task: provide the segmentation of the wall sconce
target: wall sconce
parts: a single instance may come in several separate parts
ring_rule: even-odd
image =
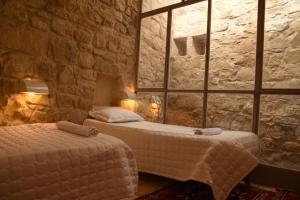
[[[123,99],[128,100],[135,100],[136,98],[136,93],[130,92],[125,92],[125,98]]]
[[[156,121],[158,119],[160,115],[160,111],[161,103],[162,103],[159,97],[160,96],[151,96],[150,102],[151,110],[153,116]]]
[[[151,107],[154,109],[159,109],[161,105],[161,101],[159,97],[160,96],[151,96],[151,101],[150,99]]]
[[[121,107],[131,111],[135,111],[136,109],[136,93],[130,92],[125,92],[122,100],[121,101]]]
[[[21,93],[30,94],[40,94],[47,95],[49,94],[49,90],[47,85],[44,81],[37,79],[32,79],[28,78],[23,80],[24,85],[23,90]]]

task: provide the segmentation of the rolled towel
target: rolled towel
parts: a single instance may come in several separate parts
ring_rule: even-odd
[[[194,134],[199,135],[217,135],[222,133],[222,129],[218,128],[203,128],[205,129],[197,128],[199,129],[194,129]]]
[[[57,128],[59,129],[70,133],[79,135],[87,137],[94,136],[98,135],[99,132],[97,128],[93,127],[91,127],[80,125],[66,121],[60,121],[56,123]]]

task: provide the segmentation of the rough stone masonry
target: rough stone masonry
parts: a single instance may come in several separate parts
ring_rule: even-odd
[[[10,125],[23,123],[44,122],[52,122],[62,119],[80,123],[87,115],[88,110],[92,106],[96,77],[103,75],[115,76],[122,86],[134,86],[134,77],[136,53],[136,37],[139,1],[134,0],[7,0],[0,0],[0,125]],[[46,81],[50,91],[49,97],[37,95],[33,97],[18,93],[20,83],[25,77],[38,78]]]

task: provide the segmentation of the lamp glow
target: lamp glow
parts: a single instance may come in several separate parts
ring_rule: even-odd
[[[23,80],[25,87],[25,91],[21,92],[23,93],[31,95],[38,94],[42,94],[46,95],[49,94],[49,90],[47,85],[44,81],[36,79],[25,79]]]

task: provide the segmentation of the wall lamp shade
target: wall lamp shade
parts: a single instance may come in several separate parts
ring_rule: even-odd
[[[47,85],[44,81],[37,79],[24,79],[23,81],[25,86],[23,91],[21,92],[24,93],[28,93],[43,94],[47,95],[49,94],[49,90]]]
[[[137,99],[136,98],[136,93],[130,92],[125,92],[124,99],[133,100]]]

